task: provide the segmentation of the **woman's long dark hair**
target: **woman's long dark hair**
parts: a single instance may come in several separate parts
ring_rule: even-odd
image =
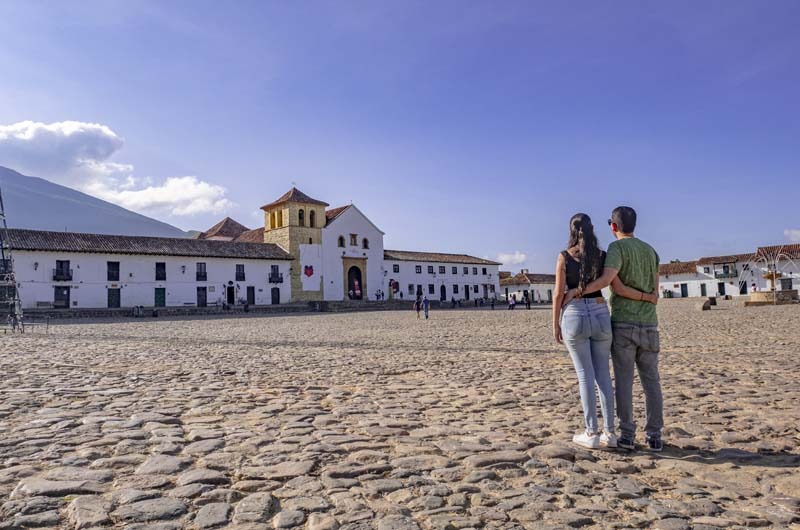
[[[577,257],[580,263],[580,271],[579,290],[582,292],[587,284],[600,276],[602,264],[602,252],[598,246],[597,238],[594,232],[594,228],[590,218],[587,214],[581,213],[577,213],[570,220],[570,235],[567,249],[577,248],[578,253]]]

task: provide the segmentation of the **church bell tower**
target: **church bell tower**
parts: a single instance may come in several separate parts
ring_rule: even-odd
[[[294,256],[290,273],[292,301],[323,301],[321,249],[322,249],[322,229],[326,221],[325,210],[328,204],[310,197],[294,187],[275,201],[261,207],[265,214],[264,242],[277,244]]]

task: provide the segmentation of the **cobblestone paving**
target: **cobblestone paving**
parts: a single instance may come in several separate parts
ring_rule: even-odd
[[[755,527],[798,528],[800,500],[800,382],[800,307],[756,308],[725,307],[701,313],[690,303],[667,301],[661,307],[667,450],[658,456],[644,452],[576,450],[568,440],[582,426],[575,376],[568,356],[551,341],[548,310],[433,311],[431,321],[416,321],[411,311],[228,319],[158,320],[52,325],[50,335],[0,336],[0,529],[17,528],[247,529],[304,527],[309,529],[598,528],[710,529]]]

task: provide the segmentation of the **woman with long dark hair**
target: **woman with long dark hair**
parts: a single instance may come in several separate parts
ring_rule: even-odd
[[[585,424],[585,432],[573,436],[573,442],[586,448],[617,447],[617,442],[614,430],[614,396],[609,366],[612,331],[609,309],[601,292],[583,293],[584,287],[602,275],[605,258],[605,252],[599,248],[590,216],[579,212],[570,219],[570,233],[567,249],[559,254],[556,269],[556,295],[553,305],[553,328],[556,341],[567,346],[577,374]],[[612,285],[615,293],[624,297],[642,301],[644,293],[623,285],[620,281]],[[595,385],[599,392],[603,421],[602,432],[599,427],[596,406]],[[564,299],[567,291],[576,288],[580,297],[572,299]]]

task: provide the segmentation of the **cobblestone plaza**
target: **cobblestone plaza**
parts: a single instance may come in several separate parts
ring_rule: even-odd
[[[800,312],[796,306],[745,308],[729,304],[701,313],[689,302],[674,300],[660,303],[666,452],[582,451],[568,442],[583,422],[575,374],[567,354],[552,339],[549,310],[433,310],[430,321],[416,320],[411,311],[168,320],[164,319],[60,323],[23,335],[4,335],[0,343],[0,528],[239,528],[379,529],[383,530],[469,528],[653,528],[665,530],[760,527],[797,528],[800,499],[800,386],[796,372],[800,355]],[[637,384],[637,416],[643,418],[643,401]]]

